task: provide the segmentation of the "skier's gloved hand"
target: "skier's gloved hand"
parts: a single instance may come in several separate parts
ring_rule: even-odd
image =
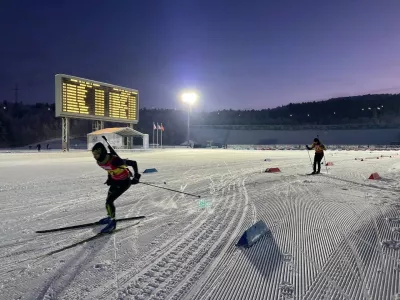
[[[310,150],[310,147],[307,145],[304,146],[309,150]]]
[[[134,175],[134,179],[133,177],[131,181],[132,183],[133,184],[138,184],[139,182],[140,177],[141,179],[141,175],[138,173]]]

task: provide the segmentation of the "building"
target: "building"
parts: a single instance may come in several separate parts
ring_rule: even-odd
[[[107,128],[95,131],[87,134],[87,144],[88,150],[91,150],[94,145],[98,142],[102,142],[107,146],[102,136],[105,136],[110,144],[114,149],[141,149],[145,150],[149,149],[149,135],[137,131],[129,127],[117,127],[115,128]],[[135,137],[138,137],[142,139],[142,143],[137,145],[133,143]]]

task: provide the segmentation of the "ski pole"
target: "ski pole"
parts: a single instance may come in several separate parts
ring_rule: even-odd
[[[154,187],[167,190],[183,194],[196,197],[198,198],[202,197],[200,195],[196,195],[180,191],[167,188],[154,185],[149,183],[144,182],[140,182],[138,183],[143,184]]]
[[[165,182],[147,182],[145,183],[152,184],[167,184],[167,182],[163,181]]]
[[[324,156],[324,161],[327,173],[329,173],[328,170],[326,162],[325,155]]]
[[[137,182],[139,183],[154,187],[171,191],[175,192],[192,196],[199,198],[201,197],[201,196],[188,193],[167,188],[158,186],[149,183],[141,182]],[[110,152],[111,153],[119,157],[115,150],[112,147],[109,143],[106,137],[104,136],[101,137],[106,141],[106,142],[109,148]],[[131,171],[128,168],[129,172]]]
[[[307,152],[310,160],[311,167],[313,168],[313,166],[310,154],[309,155],[309,151],[307,148]]]

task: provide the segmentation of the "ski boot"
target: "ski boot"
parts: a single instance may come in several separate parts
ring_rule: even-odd
[[[115,219],[111,219],[111,220],[106,227],[104,227],[101,231],[101,233],[110,233],[114,230],[116,229],[116,221]]]

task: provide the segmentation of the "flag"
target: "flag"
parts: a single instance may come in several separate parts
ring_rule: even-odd
[[[157,136],[157,143],[156,141],[157,145],[157,149],[159,145],[158,144],[158,134],[159,130],[158,132],[159,126],[157,121],[157,128],[156,126],[157,132],[156,130]]]
[[[161,130],[164,131],[164,127],[161,122]]]
[[[159,124],[157,122],[157,129],[160,130],[161,130],[161,128]]]
[[[156,130],[157,129],[155,123],[153,121],[153,130]]]

